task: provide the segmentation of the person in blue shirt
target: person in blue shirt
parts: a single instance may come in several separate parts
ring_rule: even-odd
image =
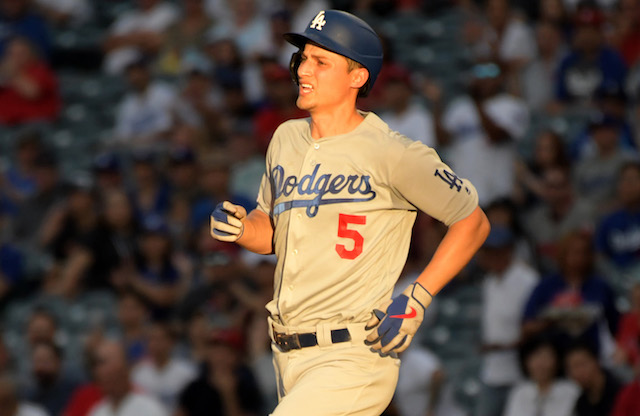
[[[612,334],[616,333],[619,317],[615,304],[615,296],[611,286],[594,272],[592,235],[580,230],[572,231],[560,241],[558,253],[558,266],[559,272],[544,279],[535,287],[526,304],[523,315],[523,333],[525,337],[548,331],[554,333],[565,347],[577,339],[589,342],[597,348],[600,347],[600,329],[605,328]]]
[[[622,167],[617,183],[617,197],[620,205],[619,209],[603,217],[597,227],[595,238],[597,250],[603,260],[618,271],[622,272],[640,265],[640,161],[630,161]]]
[[[33,2],[29,0],[0,0],[0,55],[4,54],[5,48],[8,42],[15,37],[25,37],[37,48],[37,52],[45,59],[50,58],[52,50],[52,43],[47,24],[45,19],[34,11],[33,6]]]
[[[573,48],[561,62],[556,81],[556,99],[564,104],[585,103],[590,103],[598,89],[605,85],[623,85],[626,74],[626,68],[622,57],[613,49],[605,45],[602,27],[605,20],[603,13],[596,7],[585,7],[578,11],[575,18],[575,31],[573,35]]]

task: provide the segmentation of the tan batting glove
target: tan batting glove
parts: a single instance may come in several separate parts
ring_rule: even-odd
[[[247,215],[246,211],[242,206],[233,204],[226,200],[225,202],[218,204],[210,216],[211,236],[219,241],[230,242],[235,242],[243,235],[244,229],[243,221]]]
[[[416,282],[412,284],[399,295],[383,304],[380,309],[374,309],[372,318],[366,325],[365,330],[374,330],[366,337],[365,344],[384,354],[391,352],[400,353],[408,347],[423,320],[426,308],[431,304],[433,297],[423,286]]]

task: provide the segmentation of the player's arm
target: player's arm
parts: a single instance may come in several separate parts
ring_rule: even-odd
[[[273,253],[273,226],[270,216],[264,212],[258,209],[254,209],[247,215],[246,210],[241,206],[225,201],[217,206],[211,216],[211,236],[220,241],[231,242],[235,242],[248,250],[261,254],[269,254]]]
[[[400,197],[429,215],[441,221],[449,227],[447,232],[430,262],[414,283],[404,290],[402,294],[386,302],[373,311],[373,315],[365,329],[374,329],[367,337],[366,343],[384,354],[391,351],[401,352],[407,348],[422,322],[426,308],[430,305],[434,296],[465,266],[486,239],[490,229],[489,223],[483,211],[479,208],[477,192],[470,182],[457,176],[447,165],[442,162],[433,149],[418,143],[414,143],[406,148],[391,175],[391,184]]]
[[[434,296],[450,281],[454,278],[471,259],[483,243],[488,235],[490,228],[489,221],[480,207],[476,207],[474,211],[465,218],[458,221],[451,225],[429,263],[416,281]]]

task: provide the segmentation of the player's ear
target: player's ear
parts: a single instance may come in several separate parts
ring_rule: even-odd
[[[363,68],[358,68],[354,69],[350,72],[351,80],[351,88],[359,89],[365,85],[369,77],[369,73],[366,68],[362,67]]]

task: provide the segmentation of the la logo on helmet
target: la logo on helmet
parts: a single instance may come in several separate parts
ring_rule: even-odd
[[[315,29],[321,31],[323,27],[326,23],[326,21],[324,17],[325,11],[320,11],[313,20],[310,25],[310,28]]]

